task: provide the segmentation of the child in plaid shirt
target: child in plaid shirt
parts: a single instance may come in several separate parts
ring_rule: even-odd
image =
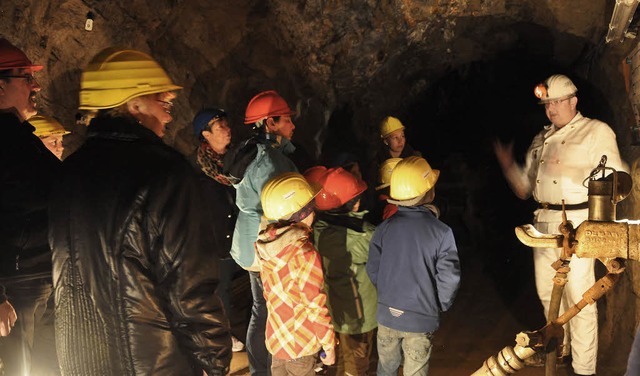
[[[264,214],[256,244],[256,251],[261,260],[261,274],[268,311],[266,334],[266,346],[273,357],[271,369],[273,376],[286,375],[315,375],[314,369],[317,354],[322,348],[326,355],[321,359],[324,364],[331,365],[335,360],[335,336],[328,310],[325,305],[327,297],[322,290],[324,282],[320,257],[310,239],[312,231],[311,226],[314,216],[314,197],[320,191],[318,187],[311,187],[300,173],[286,173],[275,177],[266,184],[262,191],[261,198]]]

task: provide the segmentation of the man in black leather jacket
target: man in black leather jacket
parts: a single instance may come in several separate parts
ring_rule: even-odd
[[[53,251],[53,276],[56,298],[56,339],[61,369],[65,375],[155,375],[202,375],[203,370],[210,376],[227,374],[231,357],[231,342],[228,323],[218,298],[214,294],[218,278],[218,259],[211,251],[214,246],[208,213],[200,207],[203,198],[197,176],[184,157],[161,141],[166,124],[172,120],[170,109],[177,89],[165,72],[151,57],[138,51],[109,48],[97,55],[83,73],[81,81],[80,110],[98,111],[88,127],[88,139],[80,149],[64,161],[60,183],[56,188],[60,198],[52,202],[50,240]]]
[[[47,201],[60,163],[33,133],[34,128],[26,121],[37,113],[35,97],[41,89],[33,74],[43,68],[32,63],[25,54],[5,39],[0,39],[0,126],[6,141],[0,151],[0,337],[0,356],[4,364],[5,375],[28,375],[33,365],[46,358],[50,361],[49,365],[53,371],[57,370],[52,325],[45,325],[45,314],[53,312],[46,307],[52,292],[51,273],[51,254],[47,240]],[[34,344],[43,345],[43,350],[48,350],[49,357],[42,353],[32,357]],[[48,344],[41,343],[41,338],[50,338]]]

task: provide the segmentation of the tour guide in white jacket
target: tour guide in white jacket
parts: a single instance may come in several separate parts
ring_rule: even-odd
[[[582,183],[598,165],[603,155],[607,156],[606,166],[619,170],[625,170],[618,148],[615,134],[608,125],[600,121],[582,116],[577,110],[577,89],[570,79],[562,75],[553,75],[535,89],[545,107],[546,115],[552,123],[537,134],[527,152],[525,166],[519,166],[513,159],[512,145],[494,144],[497,158],[512,189],[519,198],[526,199],[532,195],[541,206],[534,212],[534,226],[539,232],[558,235],[562,217],[561,203],[565,199],[567,218],[576,227],[588,218],[587,189]],[[595,304],[589,304],[565,326],[565,346],[569,340],[574,372],[579,375],[590,375],[596,372],[598,334],[597,323],[597,308]],[[594,259],[580,258],[573,255],[569,267],[568,282],[565,286],[560,313],[580,301],[583,293],[595,283]],[[547,315],[556,271],[550,265],[559,258],[561,249],[547,248],[534,248],[533,253],[537,292]],[[564,355],[568,355],[569,348],[565,348]]]

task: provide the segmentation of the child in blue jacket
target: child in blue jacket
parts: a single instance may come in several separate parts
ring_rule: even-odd
[[[423,157],[407,157],[397,164],[391,175],[390,203],[398,205],[398,212],[377,227],[370,244],[367,272],[372,282],[378,289],[378,303],[377,314],[378,326],[377,343],[379,358],[377,376],[396,375],[404,354],[403,375],[427,375],[433,334],[439,327],[439,315],[451,307],[460,283],[460,268],[457,250],[452,230],[438,219],[428,205],[435,197],[434,187],[439,175],[439,170],[433,170]]]

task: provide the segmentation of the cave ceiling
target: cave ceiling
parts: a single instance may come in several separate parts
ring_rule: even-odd
[[[66,0],[4,0],[0,16],[0,33],[27,52],[34,61],[46,67],[39,79],[43,87],[41,98],[42,113],[59,117],[68,128],[73,128],[81,70],[98,51],[112,45],[127,46],[150,53],[163,65],[175,82],[184,87],[176,103],[175,120],[166,141],[186,153],[195,144],[188,125],[196,111],[206,105],[223,106],[240,124],[247,101],[260,90],[275,89],[300,111],[299,123],[311,130],[301,141],[313,149],[319,132],[337,109],[348,107],[358,128],[358,137],[368,139],[375,131],[377,121],[386,114],[401,114],[444,75],[473,63],[523,54],[526,58],[568,67],[578,64],[587,51],[602,43],[614,4],[614,0],[364,0],[354,1],[226,0]],[[92,31],[84,30],[88,16],[94,21]]]

